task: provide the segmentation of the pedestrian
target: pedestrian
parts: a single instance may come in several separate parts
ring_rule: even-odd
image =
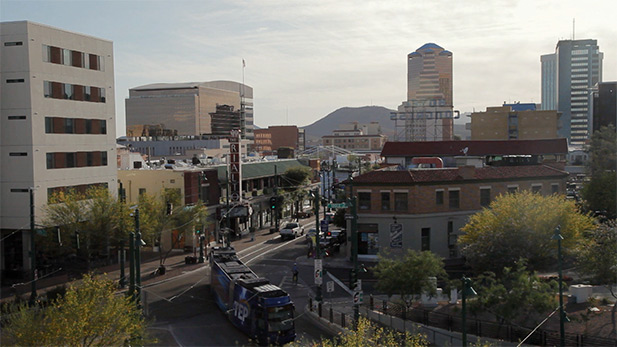
[[[293,277],[293,281],[294,285],[297,285],[298,279],[298,270],[297,263],[294,263],[293,269],[292,271]]]

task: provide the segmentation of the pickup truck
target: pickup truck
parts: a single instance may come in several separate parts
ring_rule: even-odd
[[[302,235],[304,232],[304,228],[299,225],[299,224],[294,222],[290,222],[285,225],[280,231],[280,235],[282,240],[288,239],[293,239],[297,236]]]

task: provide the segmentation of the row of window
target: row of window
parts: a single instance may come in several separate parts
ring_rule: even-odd
[[[49,134],[107,134],[106,124],[106,120],[100,119],[67,118],[55,117],[45,117],[45,132]]]
[[[51,63],[64,65],[93,70],[103,71],[103,57],[96,55],[73,50],[66,49],[58,47],[46,45],[43,45],[43,61]]]
[[[81,195],[86,199],[89,198],[87,194],[90,190],[100,188],[108,189],[108,183],[96,183],[92,184],[88,184],[68,186],[57,187],[47,188],[48,199],[48,203],[57,203],[62,202],[58,198],[58,194],[62,192],[63,193],[75,192]]]
[[[85,167],[108,166],[108,157],[106,151],[94,151],[92,152],[55,152],[46,154],[47,169],[57,169],[66,168]]]
[[[381,211],[408,211],[408,193],[404,192],[394,192],[394,206],[392,206],[392,192],[381,192]],[[460,188],[448,189],[448,208],[460,208]],[[358,192],[358,210],[371,210],[371,192]],[[490,205],[492,199],[490,187],[480,187],[480,206],[484,207]],[[435,192],[435,205],[440,206],[444,205],[445,201],[445,189],[437,189]],[[542,189],[542,184],[531,184],[531,191],[535,193],[541,193]],[[510,185],[506,188],[508,193],[515,193],[518,189],[518,185]],[[551,185],[551,193],[559,193],[559,184],[555,183]]]
[[[106,93],[105,88],[64,83],[49,81],[44,81],[44,97],[47,98],[61,99],[81,101],[98,102],[106,103]]]

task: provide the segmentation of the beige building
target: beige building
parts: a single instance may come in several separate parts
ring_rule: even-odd
[[[471,140],[512,140],[516,139],[525,140],[552,139],[558,138],[558,131],[560,114],[554,110],[537,110],[513,111],[511,106],[502,106],[500,107],[488,107],[486,112],[475,112],[471,114]]]
[[[18,272],[29,269],[30,207],[29,190],[34,189],[35,224],[42,224],[42,210],[52,192],[69,188],[84,190],[93,186],[104,186],[116,192],[116,146],[113,43],[109,41],[26,21],[1,23],[1,112],[0,166],[1,188],[0,225],[2,232],[2,268],[4,277],[19,276]],[[6,272],[7,267],[13,269],[10,274]]]
[[[211,82],[167,83],[150,84],[129,89],[129,97],[126,101],[126,116],[127,136],[156,136],[209,135],[228,136],[230,128],[242,128],[244,138],[253,140],[253,89],[240,83],[228,81],[215,81]]]

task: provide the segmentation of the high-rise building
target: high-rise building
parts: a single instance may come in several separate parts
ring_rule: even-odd
[[[607,126],[610,124],[617,127],[617,98],[616,94],[617,90],[617,82],[613,81],[614,82],[607,82],[599,83],[592,89],[591,98],[592,98],[591,102],[592,108],[591,107],[592,121],[592,133],[598,130],[603,126]]]
[[[559,135],[567,138],[571,145],[583,145],[588,138],[591,126],[590,113],[591,108],[589,95],[593,86],[597,83],[602,81],[602,67],[603,53],[599,51],[597,40],[587,39],[583,40],[559,40],[554,54],[545,55],[541,56],[542,68],[542,110],[555,109],[562,113]]]
[[[428,141],[451,140],[453,132],[453,95],[452,72],[452,53],[433,43],[427,43],[407,56],[408,65],[407,98],[398,108],[398,112],[390,117],[396,121],[395,127],[399,128],[399,120],[401,130],[397,129],[397,138],[401,137],[406,141]],[[403,132],[402,136],[398,136],[398,132]]]
[[[114,90],[113,42],[26,21],[0,23],[1,51],[1,68],[0,169],[1,185],[0,228],[2,232],[1,264],[4,278],[18,277],[31,267],[29,255],[30,230],[30,191],[33,191],[35,225],[42,225],[44,209],[52,193],[68,189],[83,191],[90,187],[99,186],[108,187],[112,193],[117,191],[116,144]]]
[[[168,134],[174,136],[198,136],[203,135],[228,136],[228,130],[232,127],[240,127],[243,138],[253,140],[253,89],[243,84],[230,81],[214,81],[210,82],[172,83],[151,84],[129,89],[129,97],[126,101],[126,116],[127,136],[140,136],[149,129],[156,128],[162,134]]]

